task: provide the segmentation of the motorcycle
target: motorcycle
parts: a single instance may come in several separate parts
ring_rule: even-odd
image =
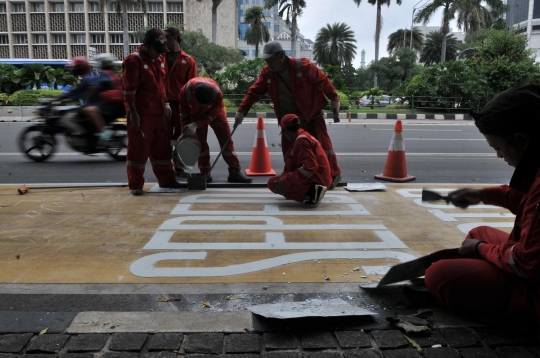
[[[120,122],[112,122],[105,128],[113,130],[113,134],[107,144],[99,145],[95,137],[92,123],[87,119],[80,117],[80,106],[67,106],[49,105],[50,101],[42,100],[37,110],[39,116],[43,121],[25,128],[18,137],[19,149],[30,159],[37,162],[41,162],[50,158],[54,153],[58,144],[57,139],[58,135],[64,135],[68,144],[75,150],[87,155],[105,152],[118,161],[125,161],[127,152],[127,124]]]

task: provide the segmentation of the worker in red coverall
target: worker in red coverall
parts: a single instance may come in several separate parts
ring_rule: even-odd
[[[168,123],[169,127],[170,141],[177,141],[181,133],[179,97],[181,88],[191,79],[197,76],[197,67],[194,59],[181,49],[181,38],[180,29],[169,25],[164,31],[166,35],[166,44],[169,52],[165,53],[167,70],[166,87],[167,100],[171,108],[171,119]],[[177,175],[181,176],[185,175],[184,171],[176,166],[175,171]]]
[[[206,174],[207,183],[212,182],[209,146],[207,142],[208,126],[212,128],[217,138],[221,149],[227,142],[227,145],[222,154],[223,158],[229,167],[229,172],[228,181],[235,183],[252,183],[252,178],[245,176],[242,172],[238,158],[234,150],[234,146],[229,125],[225,113],[223,95],[217,83],[213,79],[202,77],[197,77],[188,81],[186,85],[180,91],[181,124],[183,129],[183,134],[187,136],[192,135],[201,143],[201,152],[198,161],[198,166],[201,173]]]
[[[296,114],[301,120],[302,128],[315,137],[321,144],[329,160],[333,181],[328,190],[332,189],[342,180],[341,171],[326,126],[323,110],[328,104],[327,98],[331,100],[331,108],[335,116],[338,117],[340,105],[339,98],[332,84],[328,78],[315,64],[304,58],[290,58],[286,56],[280,43],[276,41],[271,41],[264,46],[262,57],[266,62],[267,66],[263,67],[256,82],[251,86],[237,110],[235,118],[235,127],[242,123],[243,119],[254,103],[258,101],[267,91],[272,101],[274,110],[279,122],[282,117],[287,114]],[[281,139],[283,156],[294,144],[282,135]]]
[[[284,196],[285,198],[301,202],[310,207],[317,207],[320,203],[328,187],[332,182],[332,178],[330,172],[330,165],[323,149],[319,142],[310,134],[301,127],[301,123],[299,117],[294,114],[287,114],[281,118],[280,125],[282,131],[282,135],[292,142],[293,146],[289,149],[285,156],[285,166],[282,174],[269,179],[268,184],[269,189],[273,192]]]
[[[179,187],[171,162],[172,154],[171,150],[166,117],[170,118],[170,106],[166,103],[165,78],[166,74],[165,59],[161,54],[167,52],[165,34],[160,30],[153,28],[146,32],[143,43],[136,51],[125,58],[122,64],[122,76],[128,128],[127,174],[129,187],[132,195],[143,195],[144,175],[146,161],[150,158],[153,171],[160,187],[171,188]]]
[[[516,215],[513,229],[510,234],[489,226],[479,226],[469,232],[459,250],[459,258],[439,261],[430,266],[425,275],[426,286],[433,295],[446,305],[462,307],[491,319],[495,317],[505,325],[518,322],[521,327],[530,325],[537,328],[540,315],[540,93],[540,85],[530,84],[512,88],[500,94],[489,102],[479,113],[473,115],[476,125],[496,154],[515,169],[509,184],[481,189],[460,189],[449,194],[454,205],[462,208],[481,203],[498,206],[506,208]]]

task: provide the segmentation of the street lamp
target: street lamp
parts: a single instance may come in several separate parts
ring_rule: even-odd
[[[412,51],[412,41],[413,33],[414,17],[414,13],[416,9],[416,6],[426,0],[420,0],[419,2],[414,5],[412,13],[411,22],[410,42],[410,48]]]

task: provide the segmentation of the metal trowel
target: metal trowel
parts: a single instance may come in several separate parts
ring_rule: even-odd
[[[448,205],[451,201],[451,196],[449,195],[442,195],[436,192],[429,190],[423,189],[422,192],[422,196],[421,200],[424,201],[435,201],[444,200]]]

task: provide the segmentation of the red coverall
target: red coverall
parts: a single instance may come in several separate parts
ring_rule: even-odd
[[[284,172],[278,176],[271,177],[268,182],[268,186],[271,191],[276,193],[275,188],[277,180],[281,180],[288,188],[284,196],[288,199],[303,202],[310,187],[315,184],[323,185],[329,187],[333,181],[330,172],[330,166],[326,155],[321,145],[313,136],[303,129],[299,129],[297,133],[297,137],[292,146],[285,156],[285,165]]]
[[[225,113],[223,99],[223,95],[217,83],[213,79],[202,77],[197,77],[190,80],[180,91],[181,124],[182,128],[191,123],[196,122],[198,127],[194,137],[198,139],[201,144],[201,152],[198,161],[198,166],[201,173],[207,173],[211,170],[209,146],[207,142],[208,126],[212,128],[218,140],[221,149],[227,140],[231,135],[231,131]],[[201,81],[212,86],[215,92],[215,96],[210,105],[200,105],[195,97],[194,90],[195,84],[200,83]],[[230,168],[240,168],[240,164],[237,156],[234,150],[233,140],[231,138],[222,154],[223,158]]]
[[[127,174],[130,189],[142,189],[144,184],[144,174],[146,162],[150,158],[153,171],[160,186],[169,184],[176,181],[171,161],[172,154],[169,139],[167,122],[165,116],[165,82],[166,70],[163,55],[153,60],[143,51],[141,45],[138,50],[125,58],[122,64],[122,75],[124,95],[126,106],[128,129]],[[140,118],[140,131],[132,127],[130,121],[131,116],[127,102],[135,102],[136,108]]]
[[[506,318],[523,318],[540,317],[540,170],[538,170],[534,180],[527,193],[522,192],[505,185],[486,189],[486,203],[507,208],[516,216],[514,227],[510,234],[492,227],[480,226],[470,231],[465,239],[475,239],[487,242],[479,248],[482,259],[462,258],[439,261],[430,266],[425,275],[425,283],[431,293],[445,304],[467,308],[479,313],[495,312]]]
[[[197,68],[195,60],[184,51],[180,51],[172,66],[172,68],[168,69],[168,74],[166,80],[166,93],[172,112],[171,119],[168,123],[170,138],[172,140],[177,140],[181,133],[180,115],[179,98],[181,88],[191,79],[197,77]],[[167,61],[165,61],[166,67],[167,65]]]
[[[333,101],[340,101],[336,92],[328,77],[314,64],[305,58],[288,58],[291,87],[297,107],[307,122],[303,124],[303,128],[315,137],[320,143],[328,157],[332,177],[341,173],[331,140],[328,134],[322,110],[329,104],[327,98]],[[248,91],[239,107],[237,112],[247,114],[252,105],[259,100],[267,91],[274,105],[274,110],[279,122],[281,118],[278,88],[278,73],[269,70],[268,66],[264,66],[260,73],[258,78]],[[282,135],[282,151],[284,156],[293,144]]]

